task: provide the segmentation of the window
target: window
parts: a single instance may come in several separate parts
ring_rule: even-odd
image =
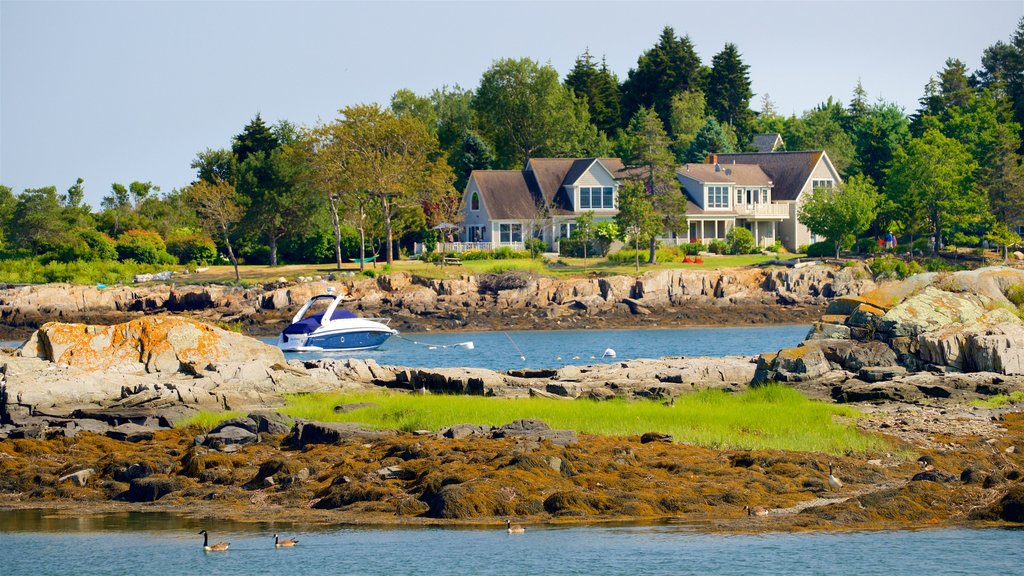
[[[737,189],[736,196],[736,204],[742,204],[743,202],[744,194],[744,190],[740,189]]]
[[[571,238],[572,234],[577,226],[577,222],[567,222],[565,223],[561,223],[559,227],[559,238]]]
[[[761,191],[762,203],[766,203],[764,204],[770,203],[769,194],[769,190],[767,189],[762,189]]]
[[[833,180],[829,179],[816,179],[812,181],[812,190],[820,188],[826,188],[831,189],[833,186]]]
[[[522,242],[522,223],[504,223],[499,225],[499,229],[500,243],[505,244]]]
[[[475,211],[479,210],[480,205],[478,193],[474,192],[471,197],[471,210]]]
[[[483,242],[485,238],[486,227],[480,226],[467,226],[467,240],[470,242]]]
[[[614,209],[614,187],[580,187],[580,209]]]
[[[707,197],[708,199],[706,208],[729,208],[729,191],[727,186],[707,186]]]

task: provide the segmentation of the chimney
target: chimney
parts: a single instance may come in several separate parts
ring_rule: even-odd
[[[706,159],[706,163],[711,164],[717,164],[718,162],[718,157],[717,153],[712,153],[708,155]]]

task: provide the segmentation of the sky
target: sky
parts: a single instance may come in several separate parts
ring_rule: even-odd
[[[831,96],[846,102],[859,78],[872,99],[885,98],[913,112],[928,80],[952,56],[977,69],[983,50],[999,40],[1008,41],[1024,13],[1024,0],[952,2],[831,2],[733,2],[705,0],[698,2],[330,2],[183,1],[71,2],[0,0],[0,183],[16,190],[54,185],[63,193],[79,176],[85,179],[86,199],[96,208],[113,182],[151,181],[165,192],[187,185],[195,178],[190,163],[201,149],[226,147],[257,112],[269,122],[285,119],[303,125],[334,119],[342,106],[368,102],[387,103],[394,92],[405,87],[423,95],[446,84],[475,89],[483,72],[499,57],[529,57],[554,66],[564,78],[583,49],[602,57],[622,81],[666,25],[690,37],[705,64],[728,42],[735,42],[750,70],[754,109],[760,109],[761,95],[768,93],[782,114],[799,114]]]

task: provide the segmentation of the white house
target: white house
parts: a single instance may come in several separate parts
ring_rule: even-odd
[[[812,234],[798,219],[799,208],[816,187],[832,188],[842,182],[839,174],[824,150],[810,151],[722,154],[717,155],[717,163],[727,169],[742,165],[756,165],[772,180],[770,203],[784,208],[770,208],[767,220],[776,222],[777,237],[788,250],[795,251],[801,246],[814,243],[821,239]],[[746,215],[740,214],[741,210],[737,212],[744,225],[749,227],[753,219]],[[777,218],[774,210],[784,210],[789,213],[787,218]]]
[[[596,221],[612,219],[617,212],[619,182],[618,177],[623,168],[622,160],[615,158],[532,158],[527,161],[523,170],[476,170],[471,173],[462,199],[460,232],[461,248],[489,249],[504,246],[521,248],[524,240],[530,237],[541,238],[555,249],[560,238],[571,236],[577,215],[593,210]]]
[[[758,245],[764,247],[773,244],[779,236],[780,223],[789,218],[788,207],[773,201],[773,181],[759,166],[743,164],[727,165],[712,163],[708,164],[686,164],[678,169],[677,177],[687,197],[687,218],[689,225],[689,241],[706,243],[715,239],[724,239],[730,230],[737,226],[745,227],[752,232]]]

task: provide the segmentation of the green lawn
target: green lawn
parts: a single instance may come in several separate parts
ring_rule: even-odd
[[[476,396],[412,395],[374,392],[357,394],[319,394],[291,396],[281,412],[291,416],[321,421],[341,421],[358,422],[373,427],[410,431],[422,429],[437,430],[456,423],[500,425],[522,418],[540,418],[553,427],[598,435],[633,436],[652,431],[671,434],[678,442],[720,448],[803,450],[839,454],[877,450],[887,447],[882,439],[859,432],[851,421],[859,415],[852,408],[809,400],[791,388],[775,384],[739,394],[710,390],[678,397],[672,407],[651,401],[571,401],[540,399],[495,399]],[[341,413],[333,411],[336,404],[372,402],[378,406]]]

